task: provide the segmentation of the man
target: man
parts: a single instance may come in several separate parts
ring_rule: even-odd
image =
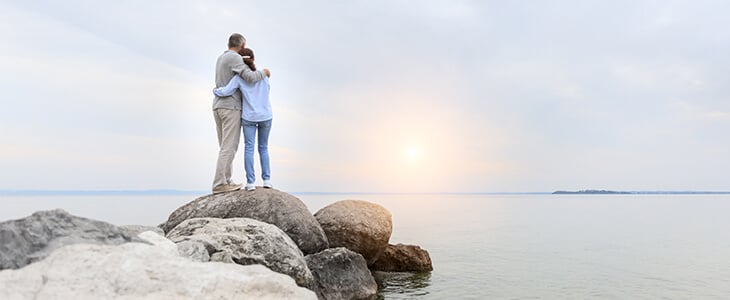
[[[213,187],[214,194],[239,190],[243,185],[231,182],[232,164],[239,145],[241,133],[241,120],[242,96],[240,91],[236,91],[232,96],[224,97],[215,97],[213,103],[213,111],[220,150],[218,156]],[[228,49],[218,57],[216,65],[215,83],[217,87],[225,86],[234,76],[240,76],[248,82],[256,82],[271,74],[268,69],[253,71],[244,63],[239,53],[241,49],[245,47],[246,40],[241,34],[235,33],[229,36]]]

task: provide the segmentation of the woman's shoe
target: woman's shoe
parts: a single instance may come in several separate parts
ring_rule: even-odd
[[[246,183],[245,190],[247,191],[251,191],[255,190],[256,187],[255,186],[253,183],[248,183],[247,185]]]
[[[270,180],[264,180],[263,187],[266,188],[270,189],[274,187],[273,186]]]

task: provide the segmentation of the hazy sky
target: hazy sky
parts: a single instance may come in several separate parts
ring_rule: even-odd
[[[627,190],[730,190],[730,30],[729,1],[307,1],[0,1],[0,137],[0,189],[210,189],[218,149],[211,109],[215,59],[224,51],[231,32],[242,32],[257,55],[257,66],[270,68],[274,117],[270,142],[273,182],[285,191],[362,192],[521,192],[592,188]],[[234,180],[243,181],[242,150],[238,150]]]

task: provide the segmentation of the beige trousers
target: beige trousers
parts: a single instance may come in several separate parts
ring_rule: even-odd
[[[219,151],[213,184],[213,188],[222,184],[232,184],[231,178],[232,170],[232,164],[237,151],[241,135],[241,110],[236,110],[219,108],[213,110],[216,127],[219,146]]]

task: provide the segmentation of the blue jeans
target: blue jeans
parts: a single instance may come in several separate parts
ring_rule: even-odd
[[[257,122],[251,122],[242,119],[241,123],[243,128],[245,144],[244,155],[244,164],[247,183],[252,185],[255,181],[254,160],[254,145],[258,130],[258,149],[262,171],[261,175],[263,180],[270,180],[270,159],[268,149],[268,141],[270,130],[271,130],[272,120]]]

